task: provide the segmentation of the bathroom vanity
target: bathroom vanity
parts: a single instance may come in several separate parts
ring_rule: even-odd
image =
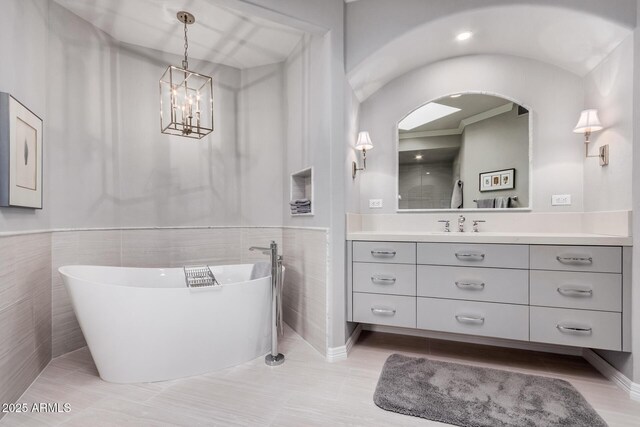
[[[585,235],[494,233],[399,233],[389,234],[373,233],[349,233],[347,242],[348,272],[347,319],[354,322],[531,342],[630,352],[631,249],[629,239],[624,237]]]

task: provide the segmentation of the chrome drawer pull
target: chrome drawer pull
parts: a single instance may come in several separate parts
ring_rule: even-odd
[[[375,307],[371,307],[371,311],[374,315],[378,315],[393,316],[396,314],[396,310],[391,308]]]
[[[483,318],[485,317],[479,317],[463,315],[455,315],[456,320],[461,323],[470,324],[484,324],[485,319]]]
[[[462,289],[473,290],[483,290],[485,286],[485,283],[463,282],[456,281],[455,284],[458,288]]]
[[[581,289],[561,287],[557,287],[557,292],[565,296],[589,297],[593,297],[593,290],[589,289]]]
[[[484,260],[485,256],[485,254],[481,253],[474,253],[458,252],[454,254],[459,260],[468,261],[479,261]]]
[[[577,327],[565,326],[558,324],[557,323],[556,327],[558,330],[564,333],[575,334],[591,334],[592,332],[592,328],[588,327],[588,328]]]
[[[375,276],[371,276],[371,281],[375,283],[389,284],[393,284],[396,282],[396,278],[394,277]]]
[[[375,257],[392,257],[396,255],[396,251],[390,250],[371,250],[371,255]]]
[[[564,264],[593,264],[593,258],[591,257],[583,257],[561,256],[556,256],[557,261]]]

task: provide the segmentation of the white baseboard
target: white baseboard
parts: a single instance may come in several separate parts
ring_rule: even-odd
[[[627,392],[632,400],[640,401],[640,384],[634,382],[612,366],[604,359],[592,350],[590,349],[584,349],[583,353],[583,357],[606,378],[614,383],[626,392]]]
[[[345,345],[337,347],[329,347],[327,350],[326,360],[329,362],[334,362],[347,359],[349,353],[357,341],[362,331],[362,325],[358,324],[347,341]]]
[[[476,344],[525,350],[560,354],[578,356],[582,356],[582,348],[530,342],[512,340],[450,333],[415,329],[376,325],[364,325],[364,330],[413,336]]]

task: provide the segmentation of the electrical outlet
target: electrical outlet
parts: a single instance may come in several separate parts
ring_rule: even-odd
[[[374,209],[378,209],[383,207],[383,200],[381,199],[369,199],[369,208]]]
[[[571,197],[570,193],[565,195],[552,195],[552,206],[566,206],[571,205]]]

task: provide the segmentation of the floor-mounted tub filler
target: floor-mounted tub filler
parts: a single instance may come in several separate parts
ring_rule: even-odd
[[[185,284],[185,268],[137,268],[86,266],[64,266],[59,269],[83,333],[102,380],[119,383],[153,382],[202,374],[243,363],[268,353],[272,343],[272,283],[270,265],[266,263],[240,265],[214,266],[209,268],[217,283],[213,286],[191,287]]]

